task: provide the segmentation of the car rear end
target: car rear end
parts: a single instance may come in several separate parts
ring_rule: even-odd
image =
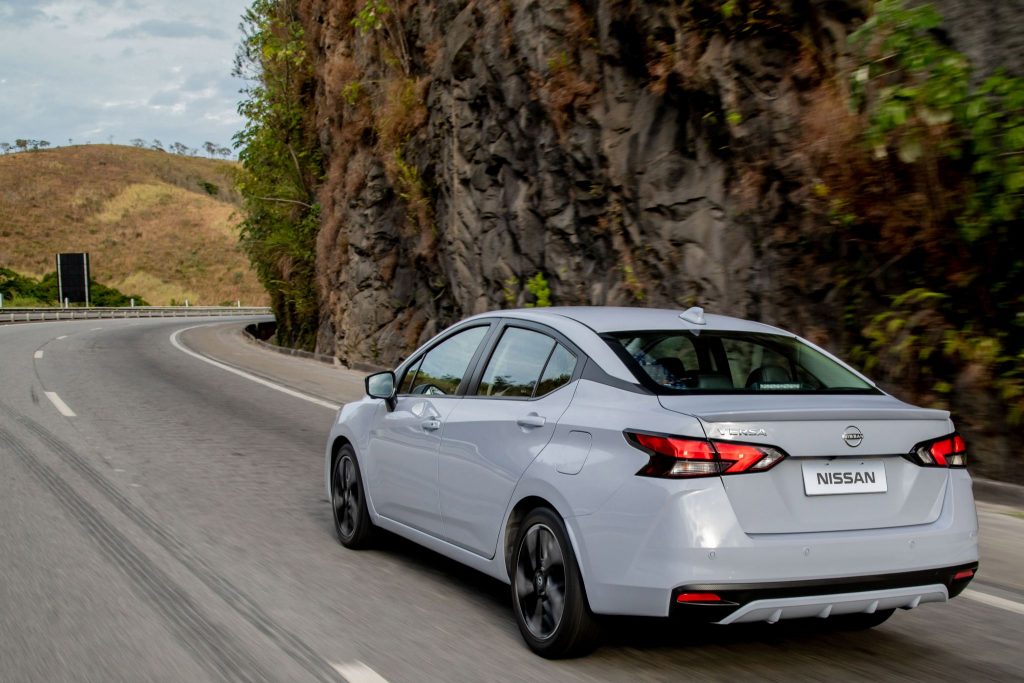
[[[977,522],[964,442],[944,411],[920,409],[891,398],[834,359],[846,375],[808,355],[818,350],[791,336],[785,342],[759,331],[755,342],[793,357],[786,377],[748,366],[769,357],[733,344],[730,351],[715,341],[715,335],[698,330],[698,354],[655,339],[670,332],[608,336],[643,384],[658,398],[656,412],[626,414],[618,450],[636,470],[592,513],[573,520],[584,543],[587,583],[594,611],[630,614],[677,614],[721,624],[872,613],[947,600],[963,591],[978,567]],[[744,333],[732,330],[719,337],[744,340]],[[666,416],[677,415],[678,430],[667,425]],[[716,376],[704,388],[700,373]],[[658,384],[673,371],[678,381]],[[654,343],[661,350],[652,356],[645,353]],[[814,373],[806,374],[797,365],[806,364]],[[682,364],[664,358],[681,357]]]

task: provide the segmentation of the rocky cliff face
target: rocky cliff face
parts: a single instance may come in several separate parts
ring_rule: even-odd
[[[805,314],[803,304],[829,277],[786,262],[785,244],[814,229],[815,215],[806,208],[817,172],[814,155],[832,122],[809,121],[808,111],[838,98],[832,75],[841,59],[847,26],[861,14],[858,3],[793,3],[785,14],[774,9],[730,23],[717,7],[695,16],[686,3],[545,1],[423,2],[401,11],[411,59],[409,75],[387,68],[387,38],[353,31],[351,3],[311,0],[306,11],[319,57],[322,89],[317,93],[317,120],[328,162],[318,260],[324,307],[319,349],[343,358],[392,362],[440,327],[468,314],[531,301],[524,282],[540,272],[549,283],[556,304],[628,304],[681,307],[699,303],[714,311],[756,317],[805,330],[828,316]],[[351,97],[354,73],[396,81],[421,102],[405,105],[417,112],[368,111]],[[394,136],[383,146],[378,116],[417,116],[406,137]],[[414,177],[418,187],[402,187],[402,173]]]
[[[858,276],[842,270],[848,246],[840,234],[831,189],[858,172],[864,153],[846,93],[847,33],[862,20],[868,3],[855,0],[742,0],[727,3],[605,0],[439,0],[356,3],[340,0],[302,0],[301,11],[316,62],[315,122],[327,163],[316,267],[322,303],[318,350],[343,359],[392,364],[442,327],[469,314],[532,302],[526,281],[540,273],[550,285],[552,303],[684,307],[698,303],[713,312],[752,318],[793,329],[834,348],[842,348],[841,322],[851,305],[838,281]],[[973,20],[962,33],[988,67],[1001,62],[991,40],[1015,41],[1018,33],[981,31]],[[991,0],[960,12],[1006,14],[1006,3]],[[376,23],[367,24],[367,7],[377,7]],[[876,274],[861,273],[867,287]]]

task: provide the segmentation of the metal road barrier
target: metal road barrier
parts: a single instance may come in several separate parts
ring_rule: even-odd
[[[49,308],[0,308],[0,324],[53,321],[146,318],[237,316],[271,315],[271,309],[266,307],[177,306],[170,307],[138,306],[132,307]]]

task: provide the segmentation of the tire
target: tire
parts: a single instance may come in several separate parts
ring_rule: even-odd
[[[365,492],[357,459],[351,446],[345,445],[340,448],[332,470],[331,485],[331,501],[336,533],[342,545],[351,549],[362,549],[368,547],[372,539],[374,530],[367,508]]]
[[[825,622],[835,630],[854,631],[869,630],[882,624],[893,615],[895,609],[888,609],[886,610],[879,610],[873,613],[859,613],[833,616],[827,619]]]
[[[531,650],[542,657],[553,659],[574,657],[588,653],[596,647],[600,634],[599,626],[589,608],[577,562],[562,521],[557,514],[546,508],[539,508],[528,513],[520,526],[513,549],[511,585],[513,611],[522,636]]]

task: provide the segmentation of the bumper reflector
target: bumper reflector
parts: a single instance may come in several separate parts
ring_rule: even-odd
[[[958,572],[954,575],[953,580],[956,581],[971,578],[974,576],[975,570],[971,569],[966,569]]]
[[[721,598],[717,594],[711,593],[681,593],[676,598],[676,603],[698,603],[721,602]]]

